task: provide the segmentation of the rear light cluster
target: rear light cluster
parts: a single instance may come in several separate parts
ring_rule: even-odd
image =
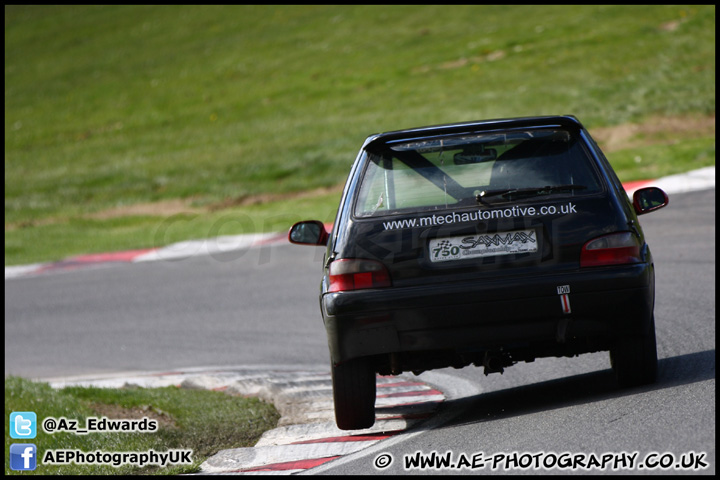
[[[637,263],[641,262],[640,246],[639,239],[632,232],[623,232],[603,236],[594,239],[586,243],[583,247],[581,252],[580,267],[588,267]]]
[[[329,269],[329,292],[333,292],[364,289],[371,288],[379,288],[391,286],[391,281],[389,273],[386,267],[381,263],[373,260],[359,259],[340,259],[331,263]]]
[[[329,292],[349,291],[362,289],[390,287],[392,284],[389,272],[382,263],[374,260],[360,259],[341,259],[332,262],[329,267]],[[582,248],[580,262],[580,267],[589,267],[641,263],[641,246],[638,237],[630,232],[622,232],[598,237],[586,243]]]

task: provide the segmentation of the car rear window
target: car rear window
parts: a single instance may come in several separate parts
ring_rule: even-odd
[[[497,132],[439,138],[428,138],[385,144],[366,152],[367,165],[362,177],[355,212],[356,217],[368,217],[456,208],[525,200],[545,195],[572,196],[593,194],[601,190],[600,183],[587,151],[578,137],[569,131],[557,129],[542,129],[497,133]]]

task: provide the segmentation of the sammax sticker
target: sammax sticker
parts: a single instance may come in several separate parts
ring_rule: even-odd
[[[483,257],[535,252],[539,249],[535,230],[519,230],[517,231],[470,235],[437,239],[430,239],[429,244],[430,258],[431,262],[438,262]]]

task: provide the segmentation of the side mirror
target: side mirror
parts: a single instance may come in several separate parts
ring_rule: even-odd
[[[659,209],[667,205],[669,201],[668,195],[661,189],[657,187],[646,187],[635,191],[633,195],[633,205],[635,212],[639,215],[651,212]]]
[[[288,239],[290,243],[305,245],[317,245],[322,246],[326,245],[329,235],[323,223],[315,220],[304,221],[294,224],[291,228],[288,235]]]

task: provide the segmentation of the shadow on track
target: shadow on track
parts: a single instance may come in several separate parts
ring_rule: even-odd
[[[444,402],[442,409],[461,410],[465,413],[439,428],[451,428],[455,426],[491,421],[591,403],[619,397],[669,388],[715,379],[715,350],[708,350],[659,360],[657,382],[651,385],[623,390],[617,386],[614,375],[610,369],[486,393]]]

